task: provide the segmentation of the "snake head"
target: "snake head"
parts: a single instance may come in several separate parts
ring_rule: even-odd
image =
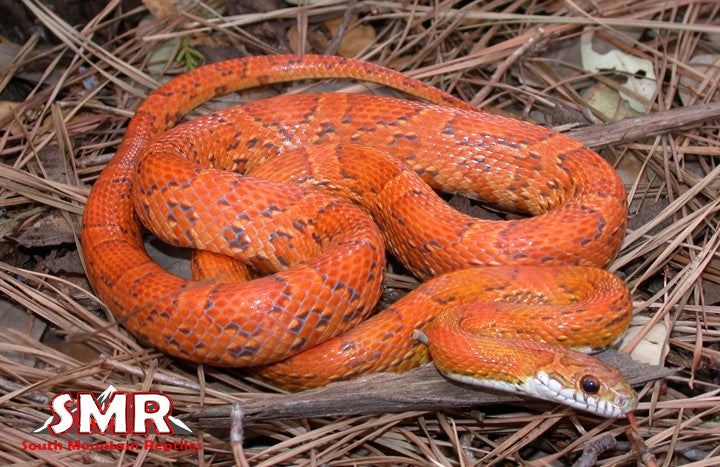
[[[440,372],[450,379],[475,386],[519,393],[562,404],[609,418],[621,417],[637,407],[637,395],[618,370],[592,356],[567,348],[527,339],[500,339],[476,334],[461,328],[456,321],[461,320],[457,308],[454,313],[444,314],[437,318],[423,332],[422,343],[426,341],[434,363]]]
[[[637,394],[617,369],[587,355],[569,350],[555,360],[560,363],[550,371],[538,370],[534,377],[525,383],[527,392],[544,399],[554,401],[582,410],[606,417],[621,417],[635,409],[638,403]]]

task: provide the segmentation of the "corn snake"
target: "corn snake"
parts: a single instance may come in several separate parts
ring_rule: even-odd
[[[615,256],[624,232],[627,209],[623,185],[607,162],[580,143],[544,128],[478,111],[451,96],[382,67],[338,57],[274,56],[232,60],[196,69],[165,84],[143,102],[130,123],[118,152],[93,187],[85,212],[82,239],[88,274],[99,295],[130,332],[154,347],[181,358],[214,365],[258,366],[262,375],[297,390],[380,370],[402,371],[428,360],[427,348],[413,337],[416,328],[423,328],[422,340],[440,339],[456,324],[445,310],[459,306],[467,315],[479,298],[490,300],[492,332],[520,341],[478,359],[489,375],[487,386],[523,391],[614,417],[634,408],[636,395],[617,372],[580,353],[560,353],[551,343],[571,344],[584,351],[609,346],[627,326],[631,313],[628,292],[619,279],[601,269]],[[168,130],[192,108],[216,95],[267,83],[317,77],[349,77],[379,82],[435,104],[363,95],[330,94],[282,96],[211,114]],[[246,282],[230,281],[235,261],[195,282],[167,274],[145,254],[139,218],[167,242],[237,257],[262,277]],[[361,324],[377,302],[385,272],[384,241],[406,267],[422,280],[438,275],[382,313]],[[432,188],[462,193],[534,216],[521,220],[484,221],[457,214],[439,201]],[[532,314],[524,304],[559,305],[568,323],[539,311],[538,324],[518,326],[518,318],[511,318],[506,329],[500,323],[505,307]],[[542,322],[562,323],[561,330],[520,352],[528,335],[540,334]],[[443,370],[450,377],[468,383],[476,370]],[[361,210],[326,193],[352,200],[368,208],[384,232]],[[436,350],[438,367],[457,357],[442,352],[451,345]],[[527,381],[528,359],[537,363],[531,385]],[[438,313],[449,317],[429,324]],[[264,178],[295,183],[287,186]]]

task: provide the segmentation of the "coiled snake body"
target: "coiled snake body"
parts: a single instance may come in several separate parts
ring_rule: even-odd
[[[126,328],[143,341],[173,356],[214,365],[255,367],[262,376],[297,390],[381,370],[403,371],[428,360],[428,346],[436,366],[452,379],[526,393],[616,417],[635,407],[636,395],[616,370],[578,352],[557,348],[562,345],[587,352],[609,346],[626,328],[632,313],[628,291],[619,279],[602,269],[615,256],[624,232],[627,209],[623,185],[611,167],[593,151],[574,140],[544,128],[478,111],[445,93],[387,69],[356,60],[317,56],[273,56],[247,58],[207,65],[180,76],[159,88],[140,105],[115,156],[93,186],[84,215],[82,241],[89,277],[98,294]],[[189,110],[213,96],[266,83],[318,77],[349,77],[382,83],[433,103],[429,104],[368,95],[314,94],[278,97],[214,113],[169,129]],[[161,269],[144,252],[139,219],[165,241],[209,252],[197,256],[197,282],[179,278]],[[385,272],[384,243],[413,274],[428,281],[392,306],[361,324],[377,302]],[[456,213],[436,196],[432,188],[461,193],[534,216],[524,219],[489,222]],[[237,282],[250,271],[263,277]]]

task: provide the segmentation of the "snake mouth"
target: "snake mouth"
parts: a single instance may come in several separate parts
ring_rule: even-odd
[[[516,384],[499,380],[479,380],[467,375],[453,374],[446,374],[447,378],[463,383],[486,388],[516,393],[558,403],[608,418],[619,418],[624,416],[635,408],[637,404],[637,400],[634,394],[618,395],[611,401],[581,392],[565,386],[558,380],[544,372],[538,372],[535,377],[529,377],[527,381]]]

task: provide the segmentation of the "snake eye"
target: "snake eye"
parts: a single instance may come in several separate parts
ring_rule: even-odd
[[[589,375],[585,375],[581,380],[581,386],[584,391],[589,394],[593,394],[597,393],[600,389],[600,383],[596,377]]]

